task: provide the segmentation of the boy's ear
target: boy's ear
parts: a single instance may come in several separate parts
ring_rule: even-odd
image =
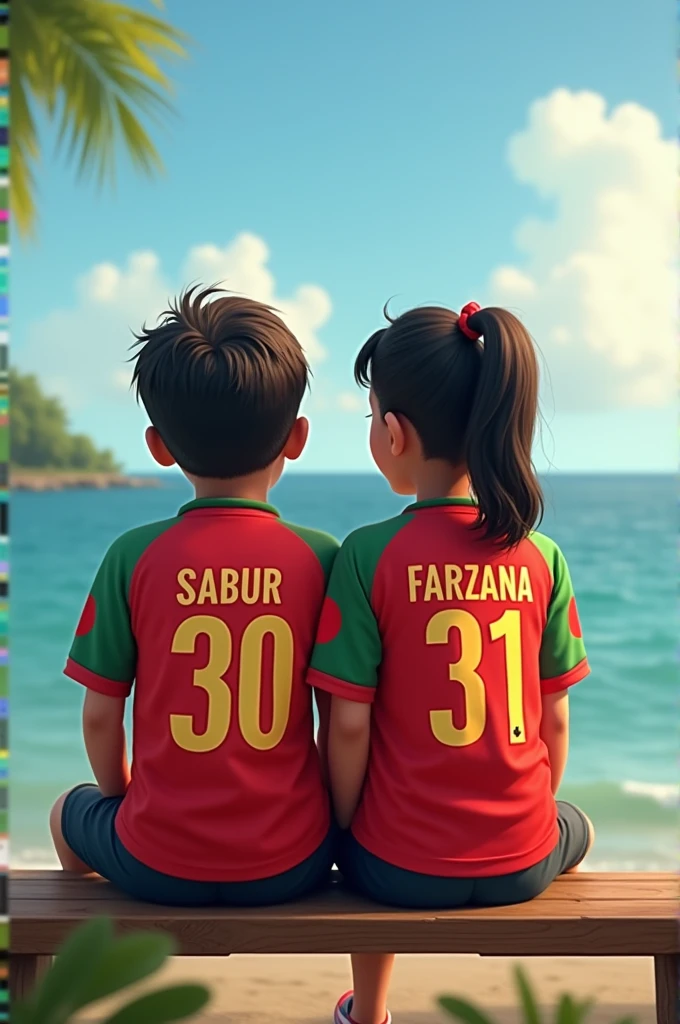
[[[384,417],[384,421],[389,433],[390,445],[390,451],[392,456],[400,456],[404,452],[407,442],[406,432],[399,416],[389,411]]]
[[[292,461],[297,460],[301,455],[306,445],[309,434],[309,421],[304,417],[298,417],[294,424],[282,453],[285,458]]]
[[[148,449],[153,459],[160,465],[166,468],[176,464],[176,461],[169,451],[155,427],[150,426],[146,429],[145,438]]]

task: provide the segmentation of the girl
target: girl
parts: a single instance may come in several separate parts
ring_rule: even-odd
[[[460,313],[433,307],[410,310],[370,337],[354,365],[357,383],[370,387],[372,456],[394,491],[418,499],[396,518],[357,530],[346,539],[333,567],[308,682],[332,695],[328,750],[330,777],[337,817],[346,834],[339,862],[349,884],[370,899],[402,907],[431,908],[513,904],[537,897],[560,873],[575,869],[592,846],[593,828],[581,810],[555,798],[568,756],[568,688],[589,673],[569,572],[557,544],[534,530],[544,504],[530,456],[537,415],[538,367],[532,340],[520,322],[506,310],[469,304]],[[386,1000],[393,955],[353,955],[354,988],[336,1006],[335,1024],[382,1024],[390,1021]]]

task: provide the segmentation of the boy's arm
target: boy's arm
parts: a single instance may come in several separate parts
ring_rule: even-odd
[[[110,697],[88,689],[85,695],[82,718],[84,742],[92,770],[102,795],[106,797],[123,796],[130,782],[130,772],[127,758],[126,739],[124,725],[125,698]]]
[[[328,753],[329,772],[336,816],[339,826],[344,829],[350,826],[359,803],[367,769],[370,737],[371,707],[370,703],[359,703],[333,695],[331,707]]]
[[[108,551],[96,576],[79,622],[64,673],[87,688],[82,719],[85,745],[93,773],[104,796],[123,795],[130,781],[123,720],[125,701],[131,690],[136,670],[136,645],[132,631],[128,601],[129,561],[126,557],[125,538],[119,538]]]
[[[285,522],[284,525],[303,540],[312,550],[316,556],[323,571],[326,588],[329,582],[331,571],[340,546],[337,540],[329,534],[305,527]],[[324,783],[329,788],[328,765],[328,735],[330,716],[330,695],[321,689],[314,688],[314,698],[317,710],[319,723],[316,740]]]

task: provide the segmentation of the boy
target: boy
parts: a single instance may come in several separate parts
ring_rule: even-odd
[[[328,575],[338,544],[323,533],[283,523],[266,499],[288,459],[298,459],[307,440],[308,422],[297,413],[308,382],[308,367],[300,344],[270,308],[249,299],[190,289],[164,314],[158,326],[140,333],[133,382],[151,420],[145,439],[155,462],[166,467],[178,464],[197,494],[174,518],[131,530],[113,543],[98,572],[78,626],[64,673],[86,687],[83,717],[84,740],[97,785],[80,786],[58,799],[49,821],[57,853],[66,871],[99,873],[134,897],[171,905],[258,905],[298,898],[326,881],[332,864],[329,805],[313,734],[312,704],[304,679]],[[132,772],[128,767],[123,707],[135,681]]]

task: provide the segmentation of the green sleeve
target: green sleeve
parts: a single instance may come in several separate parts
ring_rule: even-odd
[[[127,574],[123,538],[119,538],[107,552],[97,573],[83,610],[65,669],[67,675],[91,689],[109,696],[127,696],[131,689],[135,674],[136,660],[136,645],[132,632],[128,599],[129,579]]]
[[[394,535],[412,518],[404,515],[395,519],[357,530],[345,540],[334,562],[307,681],[313,686],[349,700],[371,703],[375,697],[382,654],[382,641],[371,597],[374,576],[384,549]]]
[[[570,574],[564,555],[554,542],[540,534],[533,534],[531,538],[542,553],[552,576],[552,591],[545,624],[540,651],[540,669],[542,692],[547,693],[558,692],[585,678],[590,672]]]
[[[176,519],[136,528],[121,536],[111,545],[100,566],[85,604],[68,657],[65,674],[76,681],[97,692],[114,697],[128,697],[136,674],[137,647],[132,628],[129,601],[130,580],[141,555],[157,536],[174,524]]]
[[[328,533],[286,522],[281,524],[296,534],[314,551],[322,567],[326,581],[328,581],[332,567],[340,546],[338,541]]]

